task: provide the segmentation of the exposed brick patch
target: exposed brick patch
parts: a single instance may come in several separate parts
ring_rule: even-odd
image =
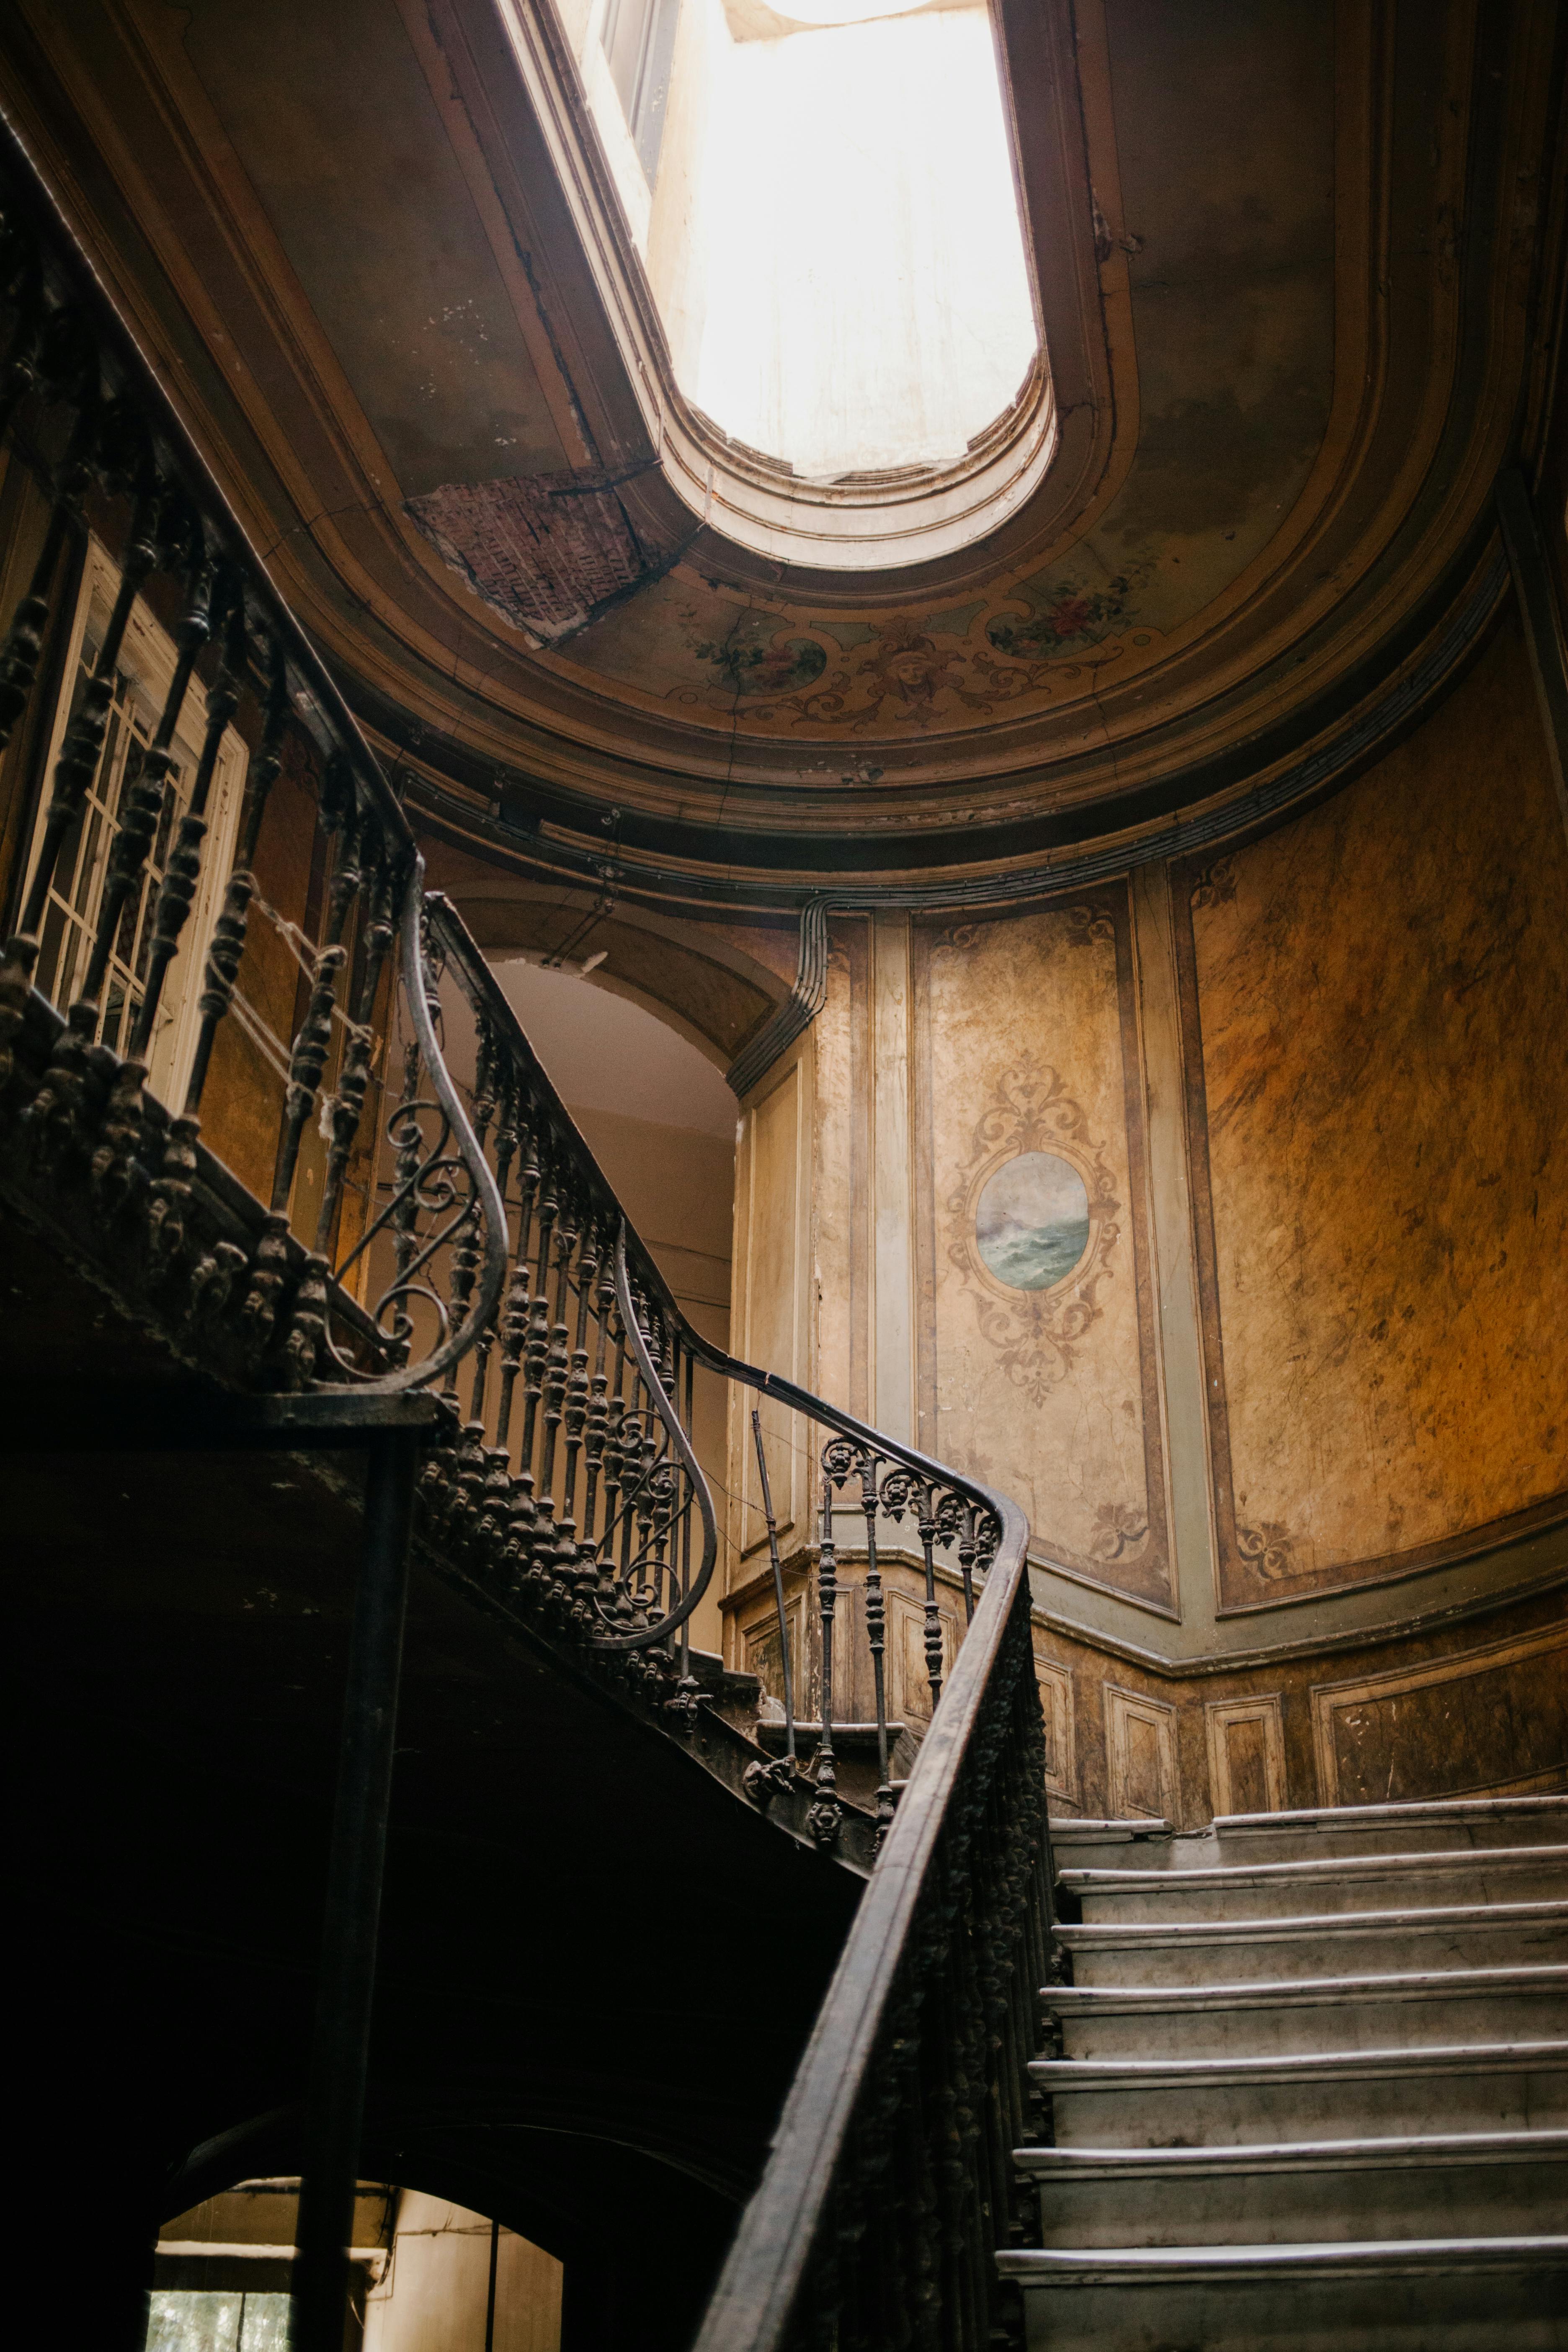
[[[610,478],[598,469],[576,469],[472,484],[454,483],[407,501],[407,511],[445,558],[504,619],[543,643],[556,642],[580,629],[609,604],[622,600],[646,580],[662,575],[679,551],[674,546],[649,548],[633,529]]]

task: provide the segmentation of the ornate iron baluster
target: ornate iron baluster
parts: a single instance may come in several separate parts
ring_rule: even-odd
[[[281,766],[284,732],[289,715],[286,660],[280,645],[275,639],[269,643],[268,680],[260,747],[248,776],[238,841],[226,887],[225,900],[208,947],[203,992],[198,1001],[201,1020],[184,1104],[184,1119],[190,1123],[193,1145],[217,1030],[229,1013],[247,942],[249,908],[257,887],[254,866],[261,825],[271,792]]]
[[[541,1175],[537,1252],[523,1369],[524,1389],[523,1462],[533,1475],[529,1514],[530,1563],[539,1560],[552,1539],[553,1504],[542,1469],[537,1467],[540,1422],[550,1349],[548,1272],[559,1204],[557,1174],[553,1158],[547,1158]]]
[[[258,1278],[247,1301],[254,1343],[259,1348],[272,1336],[286,1265],[289,1204],[305,1128],[313,1114],[330,1050],[340,978],[349,959],[342,935],[361,882],[360,835],[353,778],[345,759],[332,755],[322,778],[319,816],[322,830],[336,842],[324,940],[315,954],[306,1013],[293,1043],[268,1221],[258,1254]],[[314,1375],[326,1318],[326,1260],[318,1248],[301,1267],[287,1342],[289,1370],[301,1384]]]
[[[143,996],[131,1040],[130,1057],[133,1063],[147,1063],[167,974],[194,903],[200,878],[202,845],[207,833],[206,808],[223,738],[237,710],[247,653],[243,585],[237,573],[226,566],[214,590],[211,626],[222,633],[224,651],[219,673],[209,696],[203,744],[188,804],[178,824],[154,906]]]
[[[101,426],[98,354],[86,323],[73,312],[55,312],[27,357],[10,361],[6,371],[7,393],[0,413],[0,435],[6,428],[14,401],[38,373],[58,383],[75,414],[69,441],[56,472],[49,523],[26,590],[0,647],[0,754],[8,746],[13,731],[30,702],[49,617],[49,598],[68,535],[79,522],[81,504],[90,480],[90,455]]]
[[[135,770],[127,762],[117,829],[110,844],[97,934],[81,998],[68,1015],[85,1035],[96,1032],[102,1015],[100,1002],[117,940],[128,933],[121,953],[128,965],[133,950],[135,913],[142,894],[143,871],[173,792],[174,739],[197,659],[210,635],[211,564],[199,524],[193,516],[185,520],[190,544],[187,604],[176,632],[177,659],[153,744]],[[119,1199],[136,1177],[147,1066],[133,1040],[113,1079],[91,1171],[95,1184],[111,1199]],[[132,1019],[128,996],[123,1017]]]
[[[519,1181],[519,1209],[511,1273],[501,1331],[501,1353],[497,1413],[497,1444],[509,1446],[513,1398],[529,1324],[530,1306],[529,1256],[534,1202],[540,1185],[538,1131],[531,1106],[519,1107],[516,1115],[522,1132],[522,1163]],[[526,1444],[520,1458],[520,1474],[529,1475]]]
[[[779,1633],[785,1734],[784,1756],[748,1766],[745,1780],[748,1790],[764,1802],[772,1794],[794,1788],[796,1773],[796,1750],[793,1671],[783,1571],[759,1410],[752,1408],[751,1420],[774,1592],[776,1620]]]
[[[577,1246],[575,1338],[568,1369],[563,1410],[565,1442],[560,1547],[563,1564],[575,1570],[579,1557],[576,1492],[579,1464],[587,1416],[589,1391],[587,1328],[593,1286],[598,1269],[597,1237],[592,1218],[584,1218]],[[584,1566],[582,1578],[585,1586],[593,1581],[591,1567]]]
[[[515,1079],[509,1075],[498,1081],[499,1111],[495,1149],[495,1173],[498,1189],[504,1203],[518,1143]],[[482,1427],[485,1423],[489,1366],[497,1334],[497,1320],[493,1316],[481,1331],[474,1348],[474,1370],[469,1405],[469,1420]],[[476,1123],[476,1135],[482,1144],[483,1135]],[[499,1442],[505,1458],[504,1433]]]
[[[616,1301],[623,1330],[648,1402],[647,1429],[662,1427],[672,1478],[683,1477],[695,1497],[702,1523],[703,1539],[700,1562],[685,1592],[658,1622],[618,1633],[602,1633],[595,1637],[597,1647],[612,1649],[639,1648],[671,1637],[689,1616],[706,1591],[717,1556],[717,1524],[710,1493],[674,1402],[660,1379],[634,1299],[627,1265],[626,1229],[623,1225],[617,1238],[616,1255]],[[651,1457],[660,1451],[650,1436],[645,1437],[645,1453]]]
[[[924,1603],[923,1644],[933,1714],[940,1697],[942,1680],[943,1640],[937,1596],[933,1547],[940,1528],[935,1485],[907,1469],[894,1468],[884,1476],[881,1487],[881,1508],[898,1523],[906,1508],[912,1508],[922,1549],[924,1567]]]
[[[459,1226],[453,1238],[447,1291],[452,1308],[460,1315],[466,1311],[477,1275],[480,1251],[479,1236],[470,1220]],[[489,1024],[480,1020],[473,1100],[475,1137],[482,1151],[496,1103],[494,1040]],[[444,1391],[455,1401],[458,1393],[458,1374],[455,1361],[448,1369]]]
[[[24,1004],[37,961],[44,916],[60,853],[100,764],[120,654],[134,602],[157,561],[157,518],[163,489],[147,463],[121,569],[121,583],[90,677],[69,724],[55,767],[52,794],[19,929],[7,944],[5,972],[5,1004]],[[56,1047],[44,1082],[24,1117],[40,1148],[74,1132],[85,1140],[89,1129],[87,1109],[94,1080],[106,1088],[113,1066],[110,1055],[92,1046],[96,1020],[86,1004],[75,1008]]]
[[[395,937],[395,898],[401,881],[389,845],[373,818],[366,817],[364,864],[370,874],[364,899],[366,918],[360,942],[360,983],[346,1034],[342,1061],[330,1105],[331,1136],[315,1237],[315,1252],[323,1258],[331,1246],[338,1218],[343,1185],[359,1131],[371,1079],[374,1045],[373,1024],[386,960]]]
[[[558,1507],[555,1493],[558,1442],[563,1421],[568,1370],[569,1328],[565,1319],[569,1264],[574,1239],[574,1205],[570,1184],[562,1187],[553,1234],[554,1264],[554,1297],[548,1325],[548,1342],[542,1375],[542,1405],[539,1489],[541,1517],[551,1537],[551,1566],[552,1572],[560,1567],[559,1539],[555,1528]],[[545,1296],[542,1268],[541,1296]]]
[[[833,1644],[837,1596],[837,1565],[832,1527],[832,1483],[824,1476],[818,1565],[818,1599],[821,1631],[821,1728],[814,1774],[816,1794],[808,1812],[808,1826],[819,1844],[831,1845],[840,1835],[842,1811],[837,1793],[837,1772],[833,1739]]]
[[[606,1458],[609,1416],[605,1364],[615,1298],[613,1259],[601,1234],[595,1234],[595,1245],[597,1278],[595,1304],[595,1360],[585,1416],[584,1450],[584,1544],[591,1563],[596,1561],[598,1485]]]
[[[204,986],[198,1001],[201,1022],[182,1109],[170,1122],[160,1170],[149,1188],[146,1231],[153,1264],[171,1267],[184,1248],[200,1129],[200,1108],[217,1026],[228,1011],[245,941],[247,908],[254,882],[247,869],[270,784],[278,771],[285,705],[281,656],[275,653],[276,669],[259,750],[242,813],[240,845],[207,954]],[[208,726],[191,803],[171,856],[155,919],[155,934],[143,1012],[148,1034],[132,1050],[143,1058],[170,961],[183,929],[199,877],[200,844],[205,834],[205,806],[224,731],[234,715],[247,656],[245,593],[242,581],[231,574],[224,663],[209,702]],[[215,1311],[226,1304],[244,1254],[226,1240],[199,1255],[189,1272],[185,1300],[186,1314]]]
[[[889,1774],[885,1677],[885,1603],[877,1551],[878,1478],[880,1464],[875,1455],[865,1455],[859,1465],[862,1493],[862,1508],[867,1528],[867,1571],[866,1601],[868,1640],[872,1661],[879,1773],[877,1804],[879,1845],[890,1823],[894,1807]]]

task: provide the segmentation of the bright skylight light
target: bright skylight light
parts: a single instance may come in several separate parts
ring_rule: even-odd
[[[1032,367],[1037,337],[989,13],[982,0],[890,10],[879,0],[646,0],[645,56],[670,60],[658,82],[658,134],[648,137],[648,109],[611,125],[605,140],[663,315],[678,383],[727,436],[815,480],[952,462],[1014,401]],[[618,0],[610,28],[624,47],[630,0]],[[606,111],[585,74],[602,130]]]

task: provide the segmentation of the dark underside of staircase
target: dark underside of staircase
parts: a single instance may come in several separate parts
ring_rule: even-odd
[[[447,2194],[519,2230],[566,2263],[566,2347],[634,2340],[648,2352],[688,2342],[855,1910],[859,1879],[782,1833],[595,1678],[500,1613],[445,1562],[416,1546],[363,2173]],[[359,1462],[348,1454],[82,1452],[66,1444],[1,1459],[15,1853],[10,1886],[30,2088],[16,2118],[39,2196],[76,2213],[91,2180],[133,2237],[235,2178],[296,2171],[350,1601],[360,1545]],[[67,1395],[73,1381],[131,1388],[181,1377],[160,1344],[8,1223],[0,1260],[11,1387]]]

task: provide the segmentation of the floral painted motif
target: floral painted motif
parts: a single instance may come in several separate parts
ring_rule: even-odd
[[[839,648],[832,652],[816,636],[784,634],[782,615],[752,610],[739,616],[725,638],[698,634],[694,614],[687,613],[688,644],[696,661],[713,667],[710,690],[723,695],[745,725],[790,727],[804,731],[920,731],[973,715],[984,716],[1043,690],[1067,688],[1126,653],[1117,630],[1128,622],[1146,566],[1092,587],[1025,581],[1008,593],[1007,604],[1026,607],[972,620],[973,607],[956,615],[900,615],[888,620],[862,644],[845,645],[846,625],[822,625]],[[955,616],[978,634],[943,643]]]
[[[1241,1558],[1267,1580],[1276,1581],[1300,1573],[1294,1555],[1294,1540],[1282,1522],[1263,1521],[1257,1527],[1237,1527],[1237,1548]]]
[[[730,693],[742,697],[775,696],[808,687],[820,677],[826,664],[826,651],[812,638],[774,634],[764,642],[754,635],[743,635],[738,626],[723,641],[702,640],[691,648],[697,659],[713,665],[719,684]]]
[[[1146,1507],[1126,1503],[1106,1502],[1098,1507],[1089,1549],[1089,1557],[1105,1562],[1114,1561],[1142,1548],[1149,1536],[1149,1514]]]
[[[1023,583],[1018,593],[1035,606],[1027,616],[1002,615],[988,623],[985,635],[995,650],[1011,657],[1037,661],[1094,645],[1128,621],[1131,601],[1144,575],[1129,571],[1097,587],[1057,583],[1042,594],[1032,582]]]

